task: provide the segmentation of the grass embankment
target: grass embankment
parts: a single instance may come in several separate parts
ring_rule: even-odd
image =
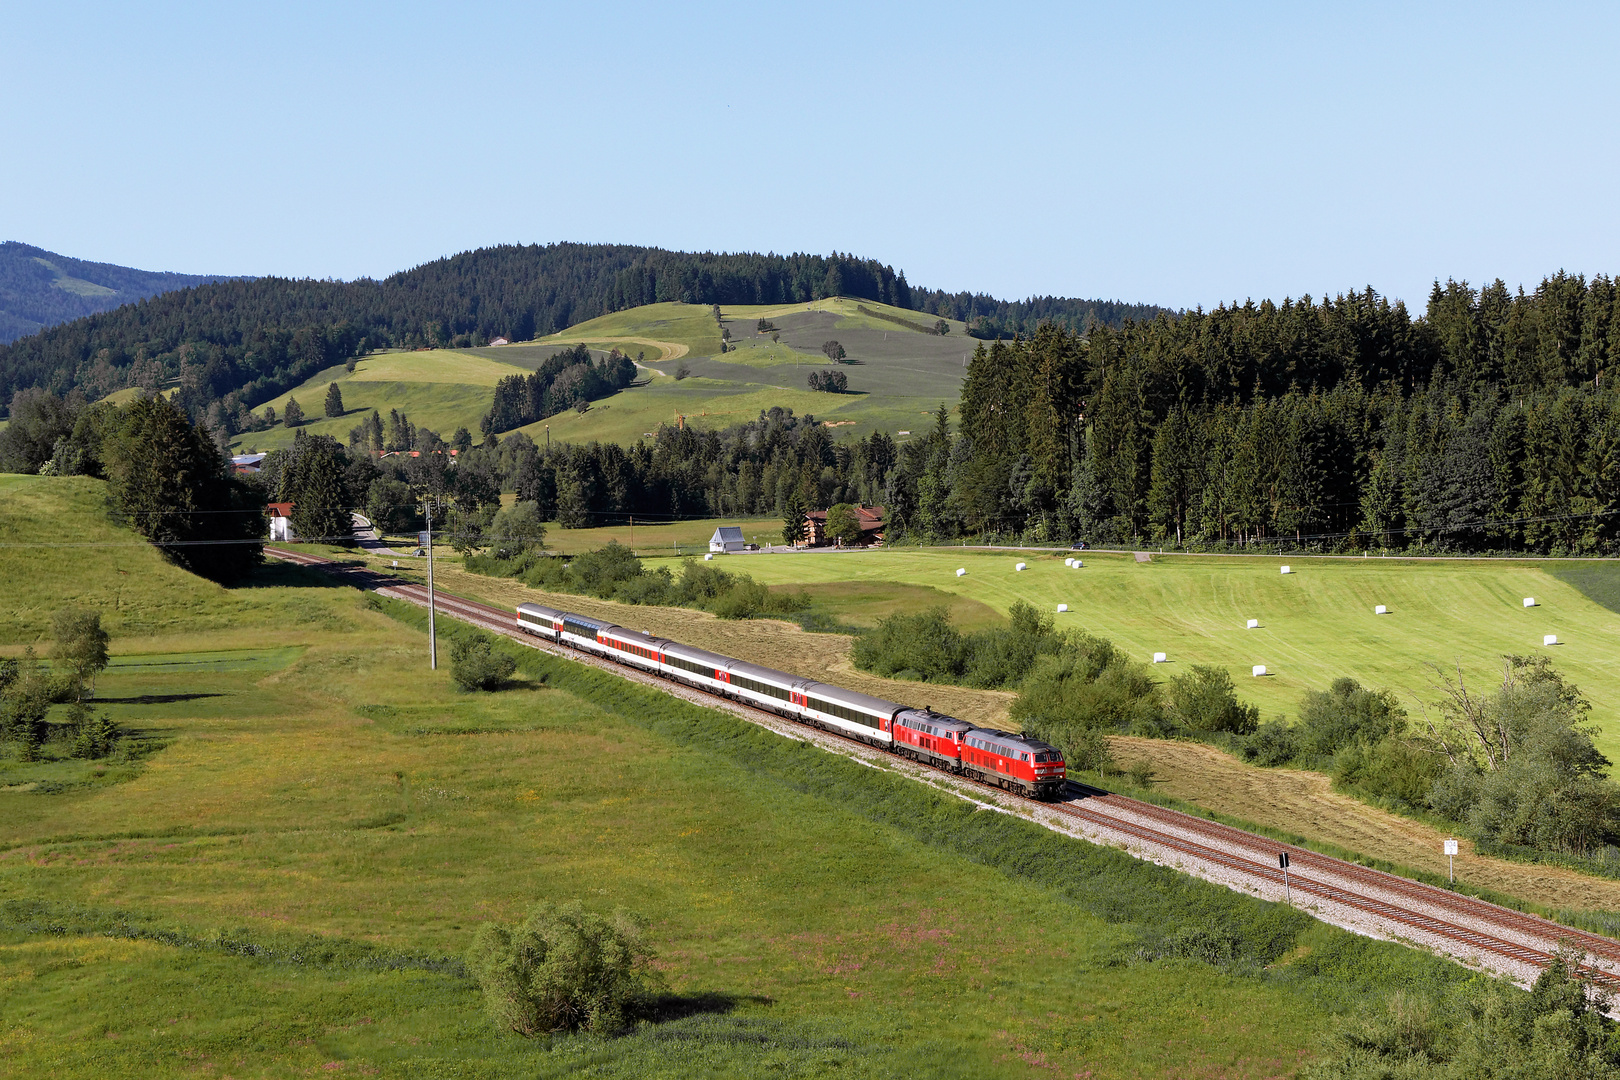
[[[167,746],[125,782],[0,792],[0,1059],[20,1074],[147,1076],[178,1072],[559,1075],[593,1066],[599,1075],[1026,1075],[1032,1064],[1100,1075],[1276,1075],[1310,1053],[1327,1014],[1382,986],[1446,981],[1459,970],[1404,950],[1294,921],[1298,916],[966,804],[610,677],[530,654],[514,688],[491,696],[457,694],[444,671],[428,672],[414,610],[393,619],[314,573],[277,567],[244,588],[217,591],[128,548],[127,576],[75,563],[18,564],[27,549],[0,548],[0,578],[33,577],[30,604],[61,593],[142,630],[139,643],[114,638],[116,661],[97,687],[126,728],[161,736]],[[648,914],[673,993],[664,1020],[622,1040],[528,1042],[492,1031],[456,962],[481,920],[514,920],[535,899],[578,899],[601,909],[623,904]],[[30,521],[48,537],[52,515],[16,515],[18,505],[93,500],[93,481],[23,478],[0,485],[0,522]]]

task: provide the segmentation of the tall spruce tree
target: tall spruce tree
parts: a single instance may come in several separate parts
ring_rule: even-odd
[[[219,581],[234,580],[246,574],[260,560],[264,530],[263,507],[236,478],[211,437],[191,424],[179,409],[163,396],[138,399],[125,407],[103,442],[104,467],[115,514],[160,547],[167,558],[188,570]]]

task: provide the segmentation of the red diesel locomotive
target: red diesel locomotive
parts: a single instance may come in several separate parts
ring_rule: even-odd
[[[756,665],[573,613],[525,603],[516,609],[519,630],[811,725],[874,745],[923,763],[1034,798],[1051,799],[1063,793],[1066,783],[1064,758],[1058,749],[1037,739],[992,729],[981,729],[959,719]]]

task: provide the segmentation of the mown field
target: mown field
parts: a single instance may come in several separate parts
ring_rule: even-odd
[[[553,441],[611,441],[627,445],[677,421],[710,430],[752,419],[776,405],[828,420],[838,438],[924,429],[928,414],[940,404],[954,407],[966,360],[977,344],[957,322],[945,337],[927,334],[857,311],[857,306],[930,325],[934,318],[871,302],[833,299],[798,305],[726,307],[718,324],[706,305],[656,304],[603,316],[536,342],[490,348],[383,353],[363,358],[351,374],[341,364],[318,373],[291,391],[268,402],[281,415],[289,398],[296,398],[309,420],[303,430],[346,440],[349,431],[373,410],[398,409],[447,438],[459,426],[476,434],[499,378],[533,369],[560,349],[582,342],[599,354],[617,347],[633,357],[645,353],[641,377],[647,382],[595,402],[585,414],[570,411],[520,429],[543,444],[548,426]],[[826,340],[839,340],[849,354],[850,394],[811,392],[806,385],[807,373],[832,366],[820,349]],[[238,452],[268,451],[291,443],[293,430],[281,426],[237,436],[231,445]],[[344,396],[345,416],[328,419],[321,414],[328,383],[336,381]],[[780,342],[756,331],[761,317],[778,325]],[[731,332],[733,351],[720,355],[722,325]],[[683,364],[692,377],[674,377]]]
[[[419,615],[379,610],[358,593],[301,570],[275,566],[233,590],[193,580],[90,513],[101,493],[93,480],[7,477],[0,481],[0,542],[105,544],[81,549],[0,547],[6,654],[39,637],[51,608],[69,600],[101,610],[115,634],[115,662],[98,684],[101,703],[146,749],[76,774],[0,759],[0,1057],[8,1074],[64,1076],[291,1075],[759,1076],[1280,1075],[1314,1053],[1329,1017],[1386,986],[1444,982],[1457,970],[1394,946],[1369,943],[1104,850],[1070,842],[705,711],[534,655],[507,691],[468,696],[427,668]],[[623,904],[648,916],[668,994],[640,1028],[621,1039],[524,1040],[492,1030],[457,960],[482,920],[515,918],[535,899],[577,899],[600,910]],[[1191,959],[1232,949],[1284,948],[1269,967]],[[1239,926],[1237,945],[1205,928]]]
[[[316,373],[298,387],[267,402],[282,417],[288,400],[296,397],[306,417],[304,433],[331,435],[346,445],[349,432],[377,409],[386,420],[392,408],[407,413],[415,425],[437,431],[447,440],[458,427],[466,427],[478,439],[480,419],[489,411],[495,385],[501,378],[527,370],[517,363],[506,363],[454,350],[379,353],[359,360],[353,373],[341,364]],[[279,423],[268,430],[238,434],[231,442],[236,453],[269,451],[291,445],[296,431]],[[325,418],[323,408],[328,385],[337,382],[346,408],[343,417]]]
[[[1602,751],[1620,761],[1620,614],[1595,602],[1559,575],[1577,575],[1582,588],[1599,589],[1610,578],[1620,579],[1620,563],[1571,564],[1492,560],[1335,559],[1161,556],[1140,564],[1129,554],[1084,552],[1082,570],[1065,567],[1062,554],[895,549],[848,553],[728,557],[727,568],[740,569],[769,584],[889,582],[923,585],[983,603],[1003,613],[1018,599],[1053,613],[1059,627],[1072,627],[1109,638],[1143,660],[1165,651],[1170,662],[1157,669],[1167,679],[1195,663],[1220,665],[1231,671],[1240,695],[1260,705],[1264,716],[1294,715],[1301,695],[1344,675],[1396,691],[1413,714],[1433,699],[1431,662],[1454,672],[1459,662],[1466,677],[1482,687],[1499,678],[1501,655],[1547,653],[1591,699]],[[1543,647],[1546,634],[1557,634],[1559,646]],[[1256,664],[1266,664],[1269,675],[1251,677]],[[1523,608],[1524,597],[1535,598],[1537,607]],[[1373,614],[1381,603],[1390,613]]]

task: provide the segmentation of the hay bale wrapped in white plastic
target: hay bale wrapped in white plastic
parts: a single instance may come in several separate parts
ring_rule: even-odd
[[[1153,655],[1153,663],[1158,664],[1167,662],[1167,654],[1163,652],[1155,652]]]
[[[1260,664],[1262,665],[1253,665],[1252,670],[1252,677],[1260,677],[1268,674],[1266,665]]]
[[[1288,575],[1292,573],[1291,566],[1287,565],[1283,565],[1280,569],[1281,574]]]
[[[1248,619],[1246,629],[1253,629],[1258,628],[1260,624],[1258,619]]]
[[[1387,614],[1387,606],[1379,604],[1374,607],[1374,615],[1382,615]]]
[[[966,575],[967,571],[963,568],[958,568],[955,572],[955,576],[960,577]]]
[[[1057,605],[1056,611],[1059,613],[1066,613],[1069,609],[1068,604],[1065,603]]]
[[[1544,646],[1551,646],[1559,644],[1559,642],[1556,634],[1544,635],[1543,642]]]
[[[1525,597],[1523,600],[1523,608],[1529,608],[1536,607],[1537,603],[1533,597]]]
[[[1027,563],[1020,562],[1015,565],[1015,571],[1021,572],[1026,569]]]

